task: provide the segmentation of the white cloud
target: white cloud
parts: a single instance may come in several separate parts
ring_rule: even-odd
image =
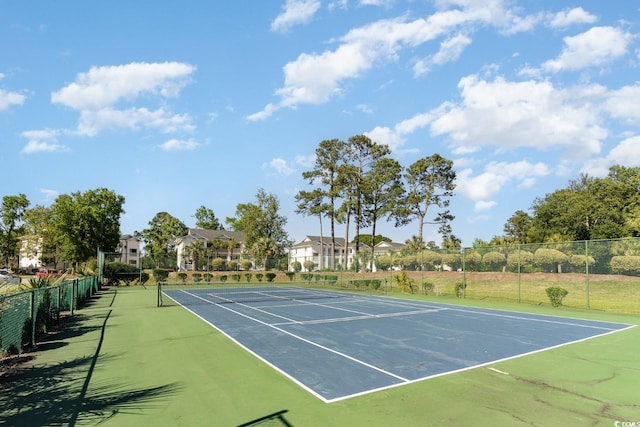
[[[549,26],[553,28],[564,28],[572,25],[593,23],[597,21],[597,17],[584,10],[581,6],[576,8],[568,9],[549,16]]]
[[[632,123],[640,124],[640,83],[636,83],[635,85],[625,86],[617,90],[611,91],[607,95],[604,107],[613,117],[627,120]]]
[[[550,72],[558,72],[564,70],[578,70],[589,67],[605,65],[626,54],[628,45],[632,38],[631,34],[625,32],[618,28],[606,26],[604,27],[594,27],[583,33],[570,37],[565,37],[563,50],[559,56],[555,59],[547,61],[542,65],[543,69]]]
[[[81,112],[77,131],[79,135],[94,136],[103,130],[110,129],[123,129],[136,130],[141,127],[153,129],[157,129],[165,133],[170,133],[178,131],[190,131],[194,129],[191,118],[188,114],[171,114],[161,108],[157,110],[149,110],[145,108],[135,108],[124,110],[119,110],[108,108],[104,108],[99,110],[86,110]]]
[[[548,175],[550,171],[548,167],[542,163],[533,164],[526,161],[513,162],[515,163],[501,162],[491,162],[485,166],[484,172],[476,176],[473,176],[473,170],[469,168],[463,170],[457,174],[457,184],[456,191],[462,195],[474,201],[476,210],[485,210],[490,208],[497,203],[492,198],[500,192],[505,185],[516,180],[520,186],[531,186],[537,178]]]
[[[295,61],[290,62],[284,66],[284,85],[275,92],[282,99],[276,104],[270,103],[261,111],[246,117],[250,121],[266,119],[280,108],[287,107],[294,108],[300,104],[320,104],[328,102],[333,97],[343,92],[341,86],[347,80],[360,77],[374,66],[388,64],[398,60],[400,52],[405,49],[414,49],[439,37],[458,32],[460,27],[468,26],[470,31],[474,23],[492,25],[507,31],[518,23],[518,17],[510,10],[505,8],[502,1],[497,0],[487,4],[483,2],[440,2],[439,6],[452,7],[452,9],[440,10],[426,18],[420,18],[410,21],[405,17],[382,20],[351,30],[338,40],[339,44],[334,50],[327,50],[321,53],[301,53]],[[440,55],[440,61],[446,57],[453,58],[452,54],[468,42],[462,36],[449,42],[451,51]]]
[[[628,167],[640,167],[640,136],[633,136],[635,137],[628,138],[622,141],[608,153],[607,159],[613,164],[617,164]]]
[[[191,118],[186,114],[172,114],[166,111],[164,107],[155,110],[145,107],[135,107],[123,108],[120,104],[145,101],[145,96],[155,97],[162,101],[168,98],[176,97],[185,85],[189,83],[195,67],[188,64],[173,62],[162,63],[133,63],[117,66],[92,67],[89,72],[79,74],[74,82],[51,94],[51,101],[80,111],[80,117],[77,132],[82,135],[95,135],[105,129],[126,128],[124,129],[154,128],[166,133],[182,130],[188,131],[193,129]]]
[[[68,151],[68,148],[63,145],[48,142],[44,141],[34,140],[29,140],[22,150],[22,153],[27,154],[32,154],[40,152],[47,152]]]
[[[433,65],[439,66],[449,62],[457,60],[461,55],[464,50],[472,41],[469,37],[463,34],[457,34],[441,43],[439,51],[433,55],[422,60],[417,61],[414,67],[414,75],[417,76],[427,73]]]
[[[40,152],[54,152],[69,151],[69,148],[58,143],[57,138],[61,131],[50,129],[44,129],[42,130],[35,130],[25,131],[20,134],[23,138],[27,139],[28,141],[21,151],[24,154],[32,154]]]
[[[320,0],[287,0],[286,4],[283,7],[283,12],[275,18],[271,25],[271,31],[288,31],[295,25],[308,23],[319,9],[321,6]]]
[[[58,191],[50,189],[41,188],[39,191],[43,194],[46,201],[50,201],[55,199],[58,197],[59,193]]]
[[[158,146],[164,151],[191,151],[195,150],[201,146],[202,144],[190,139],[188,140],[175,139],[171,139]]]
[[[11,92],[0,89],[0,111],[4,111],[8,109],[13,105],[23,105],[26,98],[25,96],[19,93],[15,92]]]
[[[279,174],[284,175],[291,175],[294,171],[294,169],[290,167],[284,159],[278,158],[274,158],[267,164],[265,164],[265,167],[268,167],[274,170]]]
[[[295,162],[300,165],[306,168],[312,168],[314,165],[316,160],[316,156],[317,155],[313,154],[308,156],[301,155],[297,155],[295,158]]]
[[[51,94],[51,102],[65,105],[77,110],[95,110],[112,106],[121,100],[132,100],[146,93],[160,96],[164,98],[177,96],[180,91],[189,81],[191,74],[195,71],[195,67],[187,64],[175,62],[166,62],[162,63],[133,63],[117,66],[92,67],[87,73],[80,73],[74,82]]]
[[[431,132],[435,135],[447,136],[456,154],[468,154],[486,147],[494,147],[499,150],[512,150],[517,148],[526,147],[542,150],[562,148],[573,154],[585,156],[599,153],[601,145],[601,140],[607,136],[607,131],[599,125],[598,108],[592,104],[590,98],[596,90],[590,87],[560,90],[556,89],[550,82],[527,81],[519,82],[511,82],[499,77],[492,81],[481,80],[475,74],[461,79],[459,85],[463,100],[458,104],[444,104],[434,114],[438,115],[431,124]]]

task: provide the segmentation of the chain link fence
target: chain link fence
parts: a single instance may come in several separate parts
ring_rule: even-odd
[[[0,356],[22,353],[26,349],[34,346],[39,336],[52,330],[59,324],[61,313],[68,312],[72,315],[76,309],[82,306],[88,298],[98,291],[98,278],[94,276],[87,277],[64,281],[58,285],[35,288],[3,295],[0,295]]]

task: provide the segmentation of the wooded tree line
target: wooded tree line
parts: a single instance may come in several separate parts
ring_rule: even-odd
[[[460,241],[452,233],[450,222],[455,218],[447,208],[454,193],[456,175],[453,169],[453,162],[435,154],[418,160],[405,169],[398,161],[390,157],[391,152],[388,146],[376,143],[364,135],[355,135],[346,142],[336,139],[321,141],[315,152],[315,163],[312,169],[302,174],[312,189],[299,191],[295,198],[297,205],[296,213],[308,216],[318,216],[321,238],[323,234],[323,218],[329,219],[332,263],[331,267],[336,265],[335,255],[336,224],[344,224],[344,241],[349,242],[350,226],[353,220],[355,234],[354,241],[357,253],[361,243],[361,230],[369,227],[371,231],[370,241],[376,242],[377,225],[381,220],[394,221],[396,226],[404,226],[414,221],[418,222],[418,232],[409,243],[416,249],[426,248],[423,237],[424,224],[436,224],[443,239],[443,247],[460,246]],[[345,259],[340,261],[346,266]]]
[[[26,249],[34,254],[41,251],[41,260],[44,265],[55,265],[65,263],[75,266],[97,255],[97,248],[108,248],[115,249],[120,239],[120,218],[123,212],[124,197],[104,188],[61,195],[48,207],[39,204],[31,208],[27,195],[4,196],[0,213],[2,221],[0,232],[0,251],[2,262],[6,265],[16,267],[19,248],[18,243],[22,236],[32,236],[25,241],[30,246]]]
[[[576,180],[570,181],[567,187],[535,199],[530,209],[531,214],[521,210],[516,211],[507,221],[504,227],[504,236],[495,238],[488,244],[555,242],[640,237],[640,167],[631,168],[615,165],[610,168],[607,177],[596,178],[585,175]]]

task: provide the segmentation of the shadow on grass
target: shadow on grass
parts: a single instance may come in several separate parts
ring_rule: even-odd
[[[129,385],[116,383],[92,385],[91,390],[83,395],[86,376],[93,362],[93,357],[83,357],[49,366],[21,369],[4,376],[0,398],[0,425],[14,426],[23,425],[74,425],[78,422],[96,424],[110,418],[120,412],[135,412],[160,404],[164,398],[168,398],[180,389],[178,383],[146,388],[134,388]],[[101,362],[108,362],[108,358],[101,357]]]
[[[101,326],[86,326],[89,317],[75,316],[61,330],[39,343],[38,348],[43,350],[67,345],[66,339],[83,335],[96,330],[101,330],[95,354],[55,364],[36,366],[30,363],[34,359],[34,355],[24,355],[12,361],[11,369],[5,369],[0,379],[2,390],[0,397],[0,425],[64,425],[75,426],[77,422],[95,424],[105,421],[120,412],[137,412],[159,404],[164,399],[179,391],[181,387],[177,383],[145,388],[134,388],[129,385],[116,383],[92,384],[91,379],[99,357],[101,363],[110,361],[111,357],[100,355],[106,327],[111,311],[104,318]]]

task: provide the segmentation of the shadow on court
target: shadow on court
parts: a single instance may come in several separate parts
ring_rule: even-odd
[[[26,425],[65,425],[74,426],[77,422],[96,424],[103,422],[120,412],[135,411],[159,405],[182,388],[176,383],[144,388],[137,388],[129,384],[113,382],[96,383],[90,381],[97,363],[107,363],[117,356],[105,356],[100,354],[106,326],[112,311],[101,310],[91,314],[77,315],[69,319],[61,330],[48,336],[37,345],[37,353],[27,354],[4,360],[0,366],[2,373],[0,377],[0,425],[15,426]],[[95,342],[97,346],[93,355],[79,356],[60,362],[37,365],[37,355],[52,349],[64,347],[69,339],[74,339],[75,344],[80,341]]]
[[[289,410],[283,410],[258,418],[242,424],[237,427],[265,426],[271,426],[278,427],[276,426],[294,427],[291,423],[287,421],[284,415]]]

